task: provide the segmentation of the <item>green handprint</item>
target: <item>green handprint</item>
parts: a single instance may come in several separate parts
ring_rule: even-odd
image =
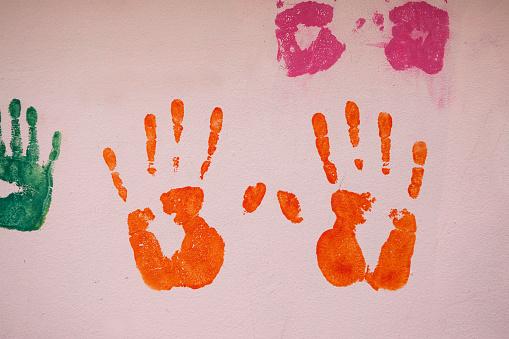
[[[31,231],[40,229],[43,224],[51,202],[51,198],[53,182],[52,174],[53,170],[53,163],[59,156],[61,140],[61,133],[57,131],[53,134],[52,147],[48,163],[40,165],[37,163],[39,159],[39,150],[36,127],[37,119],[37,111],[32,107],[28,108],[26,114],[26,120],[29,126],[29,144],[27,148],[26,155],[22,155],[22,147],[19,118],[21,109],[20,101],[14,98],[9,105],[9,112],[12,118],[11,127],[12,138],[10,144],[13,156],[5,156],[6,147],[1,138],[1,129],[0,133],[0,180],[16,184],[21,190],[0,199],[0,227],[22,231]]]

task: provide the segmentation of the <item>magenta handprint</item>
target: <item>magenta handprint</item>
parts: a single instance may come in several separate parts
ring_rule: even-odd
[[[306,74],[314,74],[319,71],[327,70],[336,63],[346,49],[345,45],[338,41],[329,28],[324,27],[331,22],[333,17],[333,10],[332,6],[311,1],[307,1],[298,4],[293,7],[282,12],[277,15],[275,22],[278,27],[276,31],[276,37],[278,41],[278,51],[277,60],[280,61],[282,57],[288,71],[287,76],[294,77]],[[298,30],[298,24],[302,24],[306,27],[321,27],[317,37],[308,48],[302,49],[298,44],[295,35]]]
[[[412,67],[416,67],[421,69],[428,74],[435,74],[441,71],[443,67],[443,62],[445,45],[449,37],[449,17],[447,12],[437,8],[425,2],[409,2],[402,6],[393,8],[389,14],[389,18],[395,25],[392,29],[393,38],[385,48],[385,52],[387,59],[393,68],[397,70],[404,70]]]

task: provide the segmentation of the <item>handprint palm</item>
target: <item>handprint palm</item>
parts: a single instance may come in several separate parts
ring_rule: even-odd
[[[42,165],[38,164],[39,154],[36,125],[37,121],[37,111],[32,107],[27,109],[26,118],[29,128],[29,144],[27,148],[26,155],[22,155],[19,118],[21,109],[20,101],[14,98],[9,105],[9,110],[12,120],[11,124],[12,136],[10,144],[13,156],[7,156],[5,145],[0,136],[0,180],[15,184],[22,190],[10,194],[6,197],[0,198],[0,227],[22,231],[31,231],[40,229],[43,224],[51,202],[53,180],[52,176],[53,168],[53,162],[59,157],[61,138],[60,131],[53,134],[52,147],[48,162]]]
[[[400,289],[407,283],[410,272],[411,259],[416,238],[415,233],[417,229],[415,216],[405,209],[398,211],[394,208],[389,215],[395,228],[390,234],[381,250],[377,266],[374,272],[370,272],[356,238],[356,226],[365,223],[364,212],[370,210],[372,204],[375,200],[369,192],[360,194],[340,189],[331,196],[331,206],[336,218],[333,228],[324,232],[318,241],[316,250],[318,265],[327,281],[336,286],[347,286],[365,279],[376,291],[380,288],[392,290]],[[312,122],[316,140],[316,146],[321,159],[327,179],[332,184],[337,183],[337,171],[335,166],[329,159],[330,152],[327,125],[325,118],[320,112],[313,116]],[[411,183],[408,188],[408,195],[414,199],[418,197],[424,172],[423,166],[427,155],[427,148],[424,142],[420,141],[415,143],[412,150],[414,161],[419,167],[413,167]],[[390,172],[389,164],[390,158],[392,118],[388,113],[381,112],[378,118],[379,135],[381,139],[381,149],[383,165],[382,173],[387,176]],[[349,127],[350,139],[353,147],[357,146],[359,142],[358,132],[359,118],[359,110],[356,104],[352,102],[348,102],[345,109],[345,116]],[[362,159],[356,159],[355,164],[358,169],[362,171],[363,163]]]
[[[204,199],[204,193],[200,187],[186,187],[172,189],[160,196],[164,212],[170,215],[175,214],[174,222],[183,227],[185,234],[180,250],[175,252],[170,259],[164,255],[155,235],[147,230],[150,221],[154,220],[155,216],[150,208],[136,210],[128,215],[128,220],[130,243],[134,253],[135,261],[145,283],[151,288],[157,290],[169,290],[174,287],[181,287],[200,288],[213,282],[223,264],[224,256],[224,243],[221,237],[214,228],[209,226],[199,215]],[[222,125],[223,114],[220,108],[215,108],[210,119],[210,130],[208,154],[207,160],[201,166],[201,180],[211,164],[211,158],[215,151]],[[157,169],[153,168],[156,145],[156,117],[150,114],[145,117],[145,129],[147,137],[148,173],[155,175]],[[123,185],[119,173],[114,171],[116,167],[116,157],[114,151],[107,147],[103,153],[104,159],[110,170],[114,184],[121,198],[126,202],[127,196],[127,190]],[[179,100],[173,100],[171,107],[172,118],[174,125],[175,142],[179,142],[183,128],[181,124],[184,116],[183,103]],[[176,170],[180,161],[176,156],[173,161]]]

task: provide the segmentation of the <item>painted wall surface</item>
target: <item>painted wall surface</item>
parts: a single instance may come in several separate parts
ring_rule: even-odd
[[[0,97],[1,125],[7,154],[11,154],[11,119],[7,110],[13,97],[21,102],[20,135],[25,150],[32,132],[25,120],[26,109],[33,106],[38,112],[37,132],[41,161],[51,159],[53,132],[61,132],[60,156],[53,164],[53,198],[41,230],[29,232],[0,228],[0,337],[454,337],[508,337],[509,271],[509,207],[508,22],[509,1],[501,0],[428,0],[429,4],[448,13],[450,33],[444,47],[443,68],[432,62],[427,66],[386,56],[387,48],[394,36],[390,11],[405,4],[404,0],[325,1],[334,11],[321,13],[323,22],[299,23],[295,37],[300,46],[315,46],[313,64],[292,60],[296,48],[287,32],[289,20],[276,26],[276,15],[299,5],[299,1],[72,1],[3,1],[0,5]],[[200,187],[205,197],[199,215],[224,241],[224,260],[216,277],[200,288],[177,287],[161,291],[150,289],[143,281],[133,255],[127,222],[129,213],[149,207],[155,216],[149,228],[169,258],[181,245],[185,232],[161,207],[160,194],[186,186]],[[416,217],[415,245],[407,284],[395,291],[373,288],[364,280],[339,288],[328,281],[317,264],[317,243],[322,234],[333,227],[336,217],[331,208],[331,195],[340,189],[358,193],[370,192],[375,200],[356,231],[356,240],[372,273],[377,264],[381,249],[394,227],[388,215],[392,209],[406,209]],[[327,159],[337,167],[337,180],[327,180],[317,148],[312,119],[317,112],[327,119],[330,154]],[[408,193],[413,167],[412,148],[415,141],[426,141],[427,155],[419,196],[413,200]],[[218,142],[202,181],[199,170],[209,154],[210,115],[217,106],[224,112]],[[383,165],[378,124],[379,112],[388,112],[392,118],[390,161]],[[242,204],[246,188],[260,182],[266,185],[266,195],[256,211],[247,214]],[[116,168],[128,193],[126,203],[120,198],[102,154],[106,147],[116,152]],[[144,122],[148,113],[157,121],[157,145],[151,166],[158,171],[148,174],[147,137]],[[352,147],[344,108],[349,101],[357,103],[360,118],[358,147]],[[292,192],[299,200],[301,210],[291,223],[281,211],[277,191]],[[184,102],[181,142],[175,143],[171,106],[175,98]],[[0,190],[4,198],[17,187],[1,181]],[[324,34],[325,48],[312,43],[317,35]],[[362,172],[355,167],[354,159],[363,159]],[[179,157],[178,171],[174,171],[174,157]]]

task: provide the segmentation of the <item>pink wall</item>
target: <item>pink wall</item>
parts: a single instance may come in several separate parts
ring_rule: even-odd
[[[406,2],[397,0],[329,1],[335,12],[329,29],[347,49],[329,69],[289,78],[282,61],[277,62],[276,15],[298,3],[286,1],[281,9],[272,1],[56,1],[3,1],[0,7],[1,70],[0,95],[3,137],[8,145],[10,125],[7,110],[11,98],[20,98],[23,112],[31,105],[39,112],[38,133],[42,159],[48,159],[53,131],[63,132],[61,155],[55,164],[53,201],[43,228],[35,233],[0,229],[0,337],[506,337],[507,337],[508,273],[509,126],[507,108],[508,48],[506,15],[509,5],[505,0],[475,1],[428,1],[449,14],[451,35],[446,45],[443,70],[432,75],[415,68],[396,72],[388,61],[382,47],[392,39],[389,10]],[[174,288],[169,291],[153,291],[144,284],[133,258],[126,219],[129,212],[151,206],[156,219],[149,225],[169,257],[179,248],[185,232],[162,211],[159,196],[170,189],[189,185],[203,188],[205,200],[199,215],[220,234],[225,244],[224,263],[213,283],[200,289]],[[381,247],[394,228],[387,214],[394,208],[410,210],[417,219],[416,241],[408,284],[397,291],[373,290],[365,281],[338,288],[327,282],[317,265],[316,244],[322,233],[333,226],[335,219],[330,203],[331,195],[340,188],[360,193],[369,191],[377,199],[363,224],[357,227],[357,240],[371,269],[376,266]],[[327,118],[332,160],[338,169],[338,183],[327,182],[315,145],[311,118],[318,111]],[[412,144],[421,139],[429,146],[422,187],[418,199],[409,198],[407,191],[412,171]],[[377,121],[379,112],[389,112],[393,119],[390,175],[383,176]],[[224,119],[216,152],[204,180],[199,179],[200,167],[207,156],[210,114],[215,107],[223,109]],[[149,113],[157,116],[158,134],[154,177],[148,174],[143,119]],[[102,157],[105,146],[116,150],[118,170],[130,194],[126,204],[119,198]],[[276,195],[278,189],[294,193],[300,200],[302,222],[294,225],[282,215]],[[347,100],[360,106],[360,144],[355,149],[351,146],[344,111]],[[263,181],[268,190],[258,210],[243,214],[242,201],[246,187]],[[176,97],[185,103],[182,140],[176,146],[169,106]],[[371,19],[376,11],[385,16],[383,32]],[[180,156],[180,169],[174,175],[172,158]],[[356,170],[353,159],[364,159],[364,170]],[[5,197],[12,187],[2,182],[0,190]],[[366,18],[364,26],[355,32],[357,19]],[[22,122],[22,135],[27,141],[28,127]]]

